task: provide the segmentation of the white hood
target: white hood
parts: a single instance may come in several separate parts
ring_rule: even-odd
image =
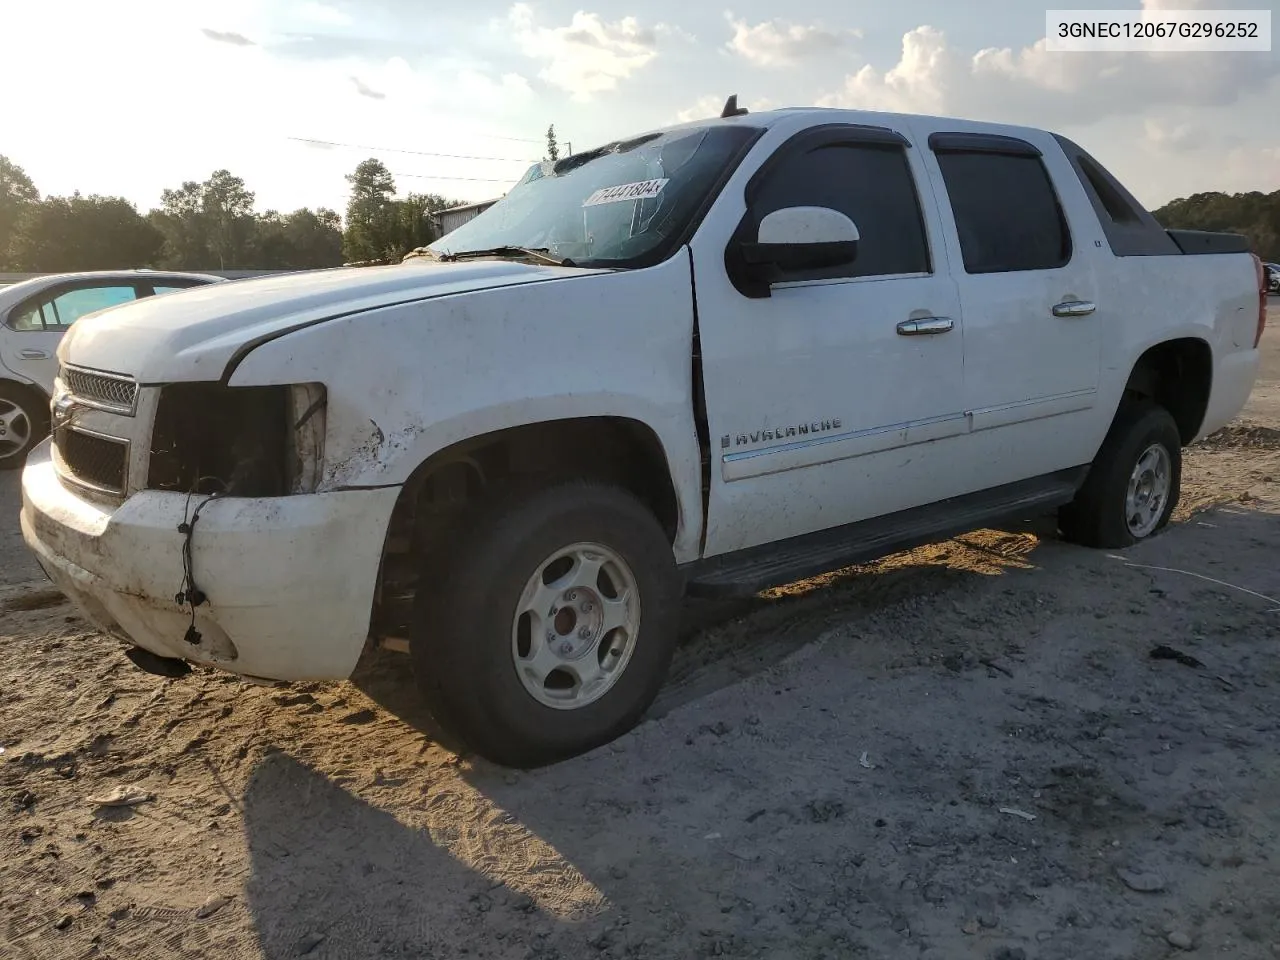
[[[229,362],[243,346],[334,317],[412,301],[469,293],[485,289],[555,280],[603,272],[498,261],[452,263],[417,260],[387,267],[334,269],[272,276],[206,286],[129,303],[80,319],[62,339],[57,356],[64,363],[129,375],[144,384],[221,379]]]

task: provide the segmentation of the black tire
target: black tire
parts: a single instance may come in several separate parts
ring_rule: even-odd
[[[1180,489],[1182,440],[1176,422],[1166,409],[1149,401],[1124,401],[1095,459],[1084,484],[1073,501],[1059,511],[1059,527],[1065,539],[1090,547],[1114,549],[1127,547],[1156,534],[1166,526],[1179,499]],[[1126,517],[1126,499],[1130,479],[1141,457],[1156,443],[1163,447],[1169,458],[1170,480],[1168,492],[1156,525],[1139,536],[1131,529]]]
[[[416,680],[436,720],[447,732],[490,761],[507,766],[529,768],[568,758],[609,742],[633,727],[652,702],[666,676],[675,644],[682,588],[668,538],[652,513],[629,493],[603,484],[573,481],[528,491],[497,493],[469,508],[424,561],[422,584],[417,597],[411,648]],[[531,577],[555,552],[580,542],[602,544],[624,559],[635,581],[641,612],[631,656],[610,688],[597,700],[574,710],[556,709],[536,700],[519,678],[513,658],[513,627],[522,593]]]
[[[50,418],[48,401],[34,389],[9,381],[0,381],[0,417],[10,418],[10,426],[0,438],[0,470],[14,470],[22,467],[30,450],[48,435]],[[15,430],[12,425],[20,421],[11,418],[16,411],[25,428],[25,435],[20,442],[14,443]]]

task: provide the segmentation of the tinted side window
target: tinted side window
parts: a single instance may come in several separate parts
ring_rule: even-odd
[[[919,273],[930,272],[927,242],[914,181],[903,147],[896,145],[849,143],[826,145],[784,158],[759,186],[751,201],[752,214],[757,223],[770,213],[783,208],[799,206],[820,206],[837,210],[852,218],[860,233],[857,259],[851,264],[821,270],[787,274],[787,280],[819,279]]]
[[[81,317],[92,312],[134,300],[136,296],[133,286],[129,285],[108,286],[84,288],[69,291],[53,299],[52,303],[44,305],[46,325],[52,326],[56,323],[60,328],[68,327]],[[51,315],[50,306],[54,309]]]
[[[1071,242],[1063,214],[1048,174],[1039,157],[982,152],[940,152],[937,156],[955,217],[966,271],[971,274],[1048,269],[1062,267],[1070,260]]]
[[[1079,157],[1078,163],[1088,182],[1104,207],[1107,214],[1114,222],[1121,223],[1131,222],[1137,224],[1140,220],[1139,214],[1107,179],[1099,168],[1087,157]]]
[[[172,284],[168,285],[153,285],[154,295],[160,295],[188,289],[198,284],[189,284],[175,285]]]
[[[1182,251],[1165,229],[1108,170],[1076,144],[1056,133],[1056,139],[1073,167],[1088,197],[1112,251],[1117,256],[1178,256]]]

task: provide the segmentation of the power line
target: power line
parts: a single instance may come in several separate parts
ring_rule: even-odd
[[[501,183],[513,184],[520,178],[486,178],[464,177],[438,176],[407,173],[392,173],[392,178],[412,178],[441,181],[455,181]]]
[[[481,137],[507,141],[529,143],[543,143],[543,139],[529,138],[521,138],[509,137],[498,135],[479,133],[473,133],[469,136]]]
[[[474,160],[486,160],[506,162],[517,162],[530,164],[538,161],[525,158],[497,157],[451,154],[362,145],[321,140],[309,138],[289,137],[288,139],[299,142],[326,146],[341,147],[382,152],[387,152],[439,158]]]

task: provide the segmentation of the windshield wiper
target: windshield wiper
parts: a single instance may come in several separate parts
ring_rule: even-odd
[[[516,246],[500,246],[488,249],[460,251],[441,254],[440,259],[446,261],[457,261],[487,257],[510,258],[528,258],[559,266],[575,266],[570,259],[554,257],[547,248],[531,248]]]

